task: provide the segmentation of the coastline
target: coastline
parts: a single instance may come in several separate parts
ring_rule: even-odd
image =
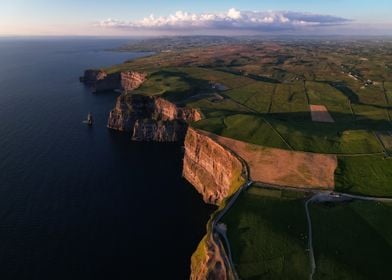
[[[206,234],[192,256],[191,279],[195,280],[210,279],[239,279],[233,264],[230,246],[226,233],[225,225],[219,222],[235,202],[242,192],[246,190],[253,182],[249,174],[253,168],[252,175],[259,166],[247,158],[247,153],[241,153],[238,149],[254,153],[258,149],[258,157],[254,158],[276,172],[275,177],[263,178],[268,172],[263,169],[253,181],[262,188],[290,189],[299,192],[303,192],[310,197],[305,203],[309,231],[312,233],[308,202],[324,192],[327,197],[333,202],[341,202],[334,196],[345,196],[340,192],[335,192],[336,173],[339,157],[347,155],[342,154],[295,150],[280,133],[274,130],[273,126],[264,120],[279,136],[283,144],[278,147],[246,144],[246,140],[232,139],[232,144],[228,141],[219,141],[207,133],[192,127],[192,123],[202,118],[185,118],[189,113],[178,113],[187,110],[192,110],[192,105],[182,108],[174,101],[167,98],[163,95],[158,97],[148,97],[148,101],[137,101],[143,94],[132,94],[133,88],[128,92],[127,88],[121,85],[124,92],[119,98],[116,107],[111,113],[108,127],[114,129],[131,133],[131,139],[139,141],[156,141],[160,142],[173,141],[184,142],[183,175],[203,197],[204,202],[220,206],[211,216],[206,226]],[[210,102],[219,104],[232,99],[225,94],[220,92],[212,95]],[[152,82],[165,80],[166,76],[160,73]],[[297,177],[294,181],[292,174],[287,173],[288,167],[292,168]],[[172,126],[171,121],[182,123],[181,129]],[[313,252],[311,248],[311,264],[315,263]],[[271,109],[272,99],[270,99],[268,113]],[[126,65],[121,71],[129,71]],[[312,241],[310,237],[309,247],[312,248]],[[313,265],[310,278],[315,270]],[[145,68],[139,65],[138,71]],[[225,128],[224,118],[221,125]],[[210,80],[209,87],[214,84]],[[329,164],[318,165],[321,162]],[[202,116],[201,110],[197,113]],[[292,181],[289,185],[286,180]],[[197,80],[200,84],[204,81]],[[240,148],[235,148],[236,143]],[[216,136],[219,136],[219,128]],[[231,150],[228,146],[233,145]],[[351,199],[358,199],[352,196]],[[253,114],[258,113],[253,110]]]
[[[117,101],[116,110],[109,113],[108,128],[139,135],[139,137],[130,137],[134,140],[139,141],[177,142],[184,143],[185,149],[183,164],[183,175],[204,198],[205,203],[218,205],[219,207],[211,216],[206,226],[206,234],[199,244],[205,253],[199,256],[203,259],[195,263],[195,256],[200,249],[196,249],[191,258],[191,279],[205,279],[209,277],[217,278],[222,277],[229,279],[238,279],[232,265],[231,256],[228,256],[224,248],[221,235],[217,229],[217,224],[243,190],[251,184],[248,180],[248,168],[245,162],[233,152],[215,141],[202,132],[189,127],[189,123],[201,119],[200,113],[196,111],[184,111],[168,101],[161,98],[155,99],[159,102],[141,108],[139,104],[146,104],[141,97],[135,96],[134,109],[128,112],[122,101],[122,94]],[[134,131],[140,130],[137,119],[141,117],[150,120],[158,116],[158,120],[180,121],[187,125],[171,135],[179,134],[179,136],[167,137],[156,137],[148,135],[162,134],[159,128],[154,126],[150,127],[151,132],[139,134]],[[80,81],[88,84],[95,83],[95,80],[105,79],[107,75],[100,72],[92,72],[88,70]],[[120,82],[111,83],[103,88],[111,90],[127,87],[120,79]],[[213,194],[206,191],[206,187],[210,185],[210,180],[215,181],[219,177],[212,189]],[[128,87],[125,91],[132,90],[144,82],[143,78],[133,86]],[[210,162],[216,162],[218,170],[211,170]],[[200,158],[201,153],[211,155],[204,159]],[[155,108],[151,114],[147,113],[151,108]],[[131,80],[139,77],[132,74]],[[211,256],[215,265],[211,267]],[[229,172],[232,163],[233,170]],[[223,238],[227,246],[227,239]],[[113,118],[116,113],[116,122]],[[222,175],[215,173],[220,171]],[[140,128],[145,131],[145,127]],[[235,171],[240,167],[240,171]],[[204,149],[205,153],[200,151]]]

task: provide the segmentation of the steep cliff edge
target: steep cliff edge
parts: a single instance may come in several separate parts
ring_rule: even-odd
[[[220,247],[222,245],[217,237],[217,240],[211,241],[212,235],[206,235],[201,242],[200,242],[196,251],[192,256],[191,263],[191,271],[190,280],[228,280],[233,279],[232,274],[228,269],[224,254],[222,254]]]
[[[202,132],[189,127],[185,139],[185,151],[183,167],[183,175],[202,195],[205,202],[215,204],[220,206],[220,211],[224,208],[226,199],[230,197],[245,182],[247,175],[246,168],[237,156]],[[226,253],[218,235],[214,231],[212,223],[217,211],[211,218],[207,225],[207,233],[192,256],[191,263],[191,280],[222,279],[234,279],[233,272],[227,259]]]
[[[90,69],[85,71],[83,76],[80,79],[80,81],[91,87],[95,92],[110,91],[114,90],[131,91],[139,87],[147,78],[147,74],[133,71],[129,71],[109,74],[102,70],[98,70]]]
[[[190,127],[187,132],[184,144],[185,148],[185,152],[183,164],[183,176],[196,188],[198,192],[202,194],[203,198],[206,203],[220,205],[225,198],[232,194],[243,181],[242,173],[243,169],[242,162],[231,152],[206,135]]]
[[[224,207],[226,198],[230,197],[245,182],[244,167],[240,159],[233,153],[203,133],[189,127],[189,123],[200,120],[202,116],[198,110],[186,107],[181,107],[160,97],[142,95],[126,93],[140,86],[145,81],[145,76],[136,74],[133,72],[113,74],[108,74],[103,71],[87,70],[81,80],[85,83],[90,85],[97,91],[120,89],[123,93],[117,99],[115,107],[110,113],[107,126],[112,129],[129,132],[133,140],[140,141],[158,141],[163,142],[184,141],[185,151],[183,165],[183,175],[202,195],[205,202],[218,205]],[[222,243],[218,234],[213,230],[212,217],[207,226],[207,233],[192,256],[191,263],[191,279],[195,280],[216,279],[234,279],[233,274]]]
[[[118,96],[115,108],[110,112],[107,126],[112,129],[123,131],[129,131],[133,140],[138,141],[174,142],[183,140],[189,123],[200,120],[201,116],[200,112],[192,108],[180,107],[160,97],[137,95],[132,94]]]

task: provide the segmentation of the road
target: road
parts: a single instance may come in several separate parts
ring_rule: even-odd
[[[305,202],[305,208],[308,226],[308,242],[309,256],[310,260],[311,272],[309,278],[311,280],[312,280],[316,269],[316,265],[315,261],[314,254],[312,239],[312,226],[311,219],[308,207],[309,204],[312,200],[314,196],[313,196]]]
[[[219,211],[214,218],[211,223],[212,229],[212,236],[211,240],[219,247],[217,243],[214,239],[214,234],[216,233],[217,235],[222,237],[226,245],[227,250],[227,254],[228,264],[235,278],[235,279],[239,279],[238,275],[235,270],[234,264],[232,260],[231,249],[230,244],[226,235],[226,232],[221,229],[218,223],[232,206],[236,201],[242,192],[248,188],[249,186],[253,184],[253,182],[252,181],[248,181],[242,185],[234,194],[227,203],[224,208]]]

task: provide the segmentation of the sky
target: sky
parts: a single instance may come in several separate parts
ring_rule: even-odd
[[[227,35],[268,34],[342,34],[365,35],[392,35],[392,0],[243,0],[239,1],[227,0],[223,1],[215,0],[182,1],[176,0],[61,0],[0,0],[0,35],[67,35],[120,36],[161,35],[212,34]]]

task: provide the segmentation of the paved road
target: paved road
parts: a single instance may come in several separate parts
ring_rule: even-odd
[[[311,202],[314,197],[315,196],[313,196],[305,202],[305,208],[308,226],[308,244],[309,254],[310,260],[311,272],[309,276],[309,279],[312,280],[316,269],[316,265],[315,261],[314,254],[312,239],[312,226],[311,219],[308,207],[309,203]]]
[[[251,181],[247,181],[247,182],[243,184],[231,198],[227,203],[225,207],[221,210],[219,212],[212,221],[211,223],[212,227],[212,235],[215,233],[222,237],[226,244],[227,251],[227,256],[231,270],[232,271],[235,278],[235,279],[239,279],[238,275],[235,270],[234,264],[232,260],[231,249],[230,244],[226,235],[225,231],[223,232],[218,223],[236,201],[241,193],[245,190],[251,185],[254,183]],[[213,237],[213,235],[212,238],[212,242],[216,243]]]

